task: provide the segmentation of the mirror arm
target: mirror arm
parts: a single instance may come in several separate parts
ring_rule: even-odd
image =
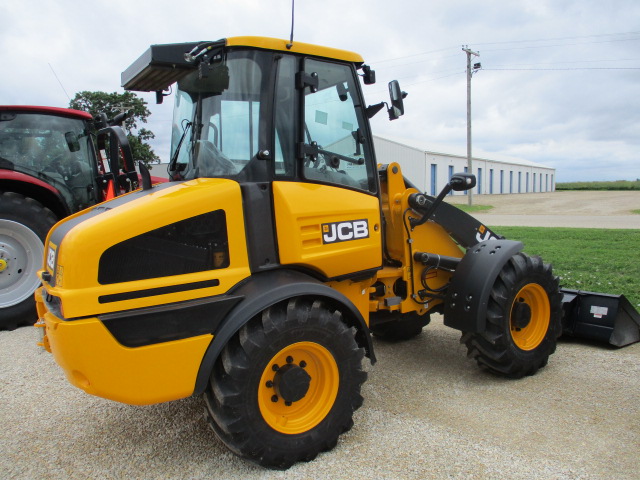
[[[417,226],[424,224],[433,214],[438,207],[442,202],[446,196],[451,192],[453,188],[451,184],[447,183],[436,199],[431,204],[426,212],[420,218],[410,217],[410,225],[412,230]],[[413,195],[425,197],[423,194],[415,194]]]
[[[373,118],[379,111],[387,105],[386,102],[380,102],[380,103],[372,105],[367,106],[365,110],[365,114],[369,120],[370,119]]]

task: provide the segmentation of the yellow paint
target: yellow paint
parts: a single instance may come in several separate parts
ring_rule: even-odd
[[[57,285],[53,288],[47,287],[49,293],[61,299],[66,319],[188,300],[201,297],[222,294],[250,274],[247,255],[241,192],[238,183],[225,179],[196,179],[156,191],[141,197],[131,196],[129,202],[105,211],[78,224],[68,232],[58,249],[58,275],[60,279],[64,270],[64,285]],[[224,209],[226,216],[229,248],[230,266],[223,269],[104,285],[98,284],[98,268],[101,254],[111,246],[154,229],[218,209]],[[101,304],[97,297],[107,295],[203,281],[218,278],[219,286],[187,291]]]
[[[250,36],[243,36],[239,37],[231,37],[226,39],[226,46],[244,46],[264,49],[290,52],[352,62],[360,65],[364,60],[359,54],[344,50],[294,41],[290,49],[288,48],[289,42],[288,40],[264,37]]]
[[[287,434],[299,434],[310,430],[319,424],[327,416],[334,404],[338,392],[340,381],[338,366],[331,352],[321,345],[313,342],[298,342],[285,347],[270,360],[265,367],[258,386],[258,405],[263,418],[270,427],[279,432]],[[277,374],[272,368],[275,364],[281,367],[287,364],[286,357],[291,357],[297,366],[303,361],[304,369],[311,378],[309,389],[304,397],[286,406],[283,399],[277,396],[273,383]]]
[[[419,251],[461,258],[464,252],[440,225],[430,221],[407,232],[408,216],[418,216],[409,209],[409,196],[418,190],[406,187],[400,166],[395,162],[387,167],[387,180],[381,184],[382,209],[386,222],[385,238],[387,250],[391,258],[402,263],[402,267],[387,267],[378,273],[377,277],[386,287],[387,295],[371,300],[369,308],[373,311],[381,309],[398,310],[404,313],[415,311],[421,314],[439,304],[442,300],[431,300],[427,306],[417,302],[412,298],[413,288],[416,292],[422,289],[421,276],[424,266],[419,262],[414,261],[412,254]],[[394,285],[400,279],[407,283],[408,296],[398,305],[389,307],[384,305],[384,298],[394,296]],[[443,286],[450,280],[451,274],[442,270],[432,270],[432,276],[428,281],[428,285],[435,289]]]
[[[134,348],[125,347],[118,343],[98,318],[69,321],[62,321],[47,311],[43,317],[46,331],[43,345],[53,354],[56,361],[62,368],[70,383],[90,394],[125,403],[139,405],[158,403],[190,396],[193,392],[198,371],[204,354],[212,339],[213,335],[203,335],[181,340]]]
[[[284,265],[292,265],[308,267],[329,278],[371,269],[379,268],[382,264],[381,230],[379,204],[377,197],[342,188],[318,184],[287,182],[273,182],[273,191],[280,262]],[[333,243],[323,243],[322,225],[335,222],[344,222],[365,219],[368,224],[368,237]]]
[[[527,351],[533,350],[541,344],[547,334],[550,322],[550,304],[548,296],[546,292],[542,286],[536,283],[530,283],[522,287],[514,299],[512,306],[512,310],[519,301],[527,304],[531,311],[531,317],[528,325],[524,328],[518,329],[512,324],[510,318],[510,327],[511,335],[518,348]]]
[[[341,293],[351,300],[352,303],[356,306],[363,317],[367,325],[369,324],[369,290],[371,286],[375,281],[376,276],[372,276],[371,278],[361,281],[344,280],[339,282],[329,282],[328,285]]]

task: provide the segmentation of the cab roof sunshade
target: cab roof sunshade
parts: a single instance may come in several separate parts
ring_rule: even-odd
[[[166,89],[196,67],[196,65],[185,60],[184,55],[200,44],[211,43],[202,41],[198,42],[171,44],[153,45],[121,74],[121,84],[125,90],[136,91],[161,91]],[[225,45],[225,40],[219,41],[221,47]]]

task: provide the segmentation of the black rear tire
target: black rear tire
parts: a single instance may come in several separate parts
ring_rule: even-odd
[[[34,199],[12,192],[0,192],[0,287],[0,330],[12,330],[20,326],[34,324],[37,320],[35,301],[33,294],[38,284],[36,275],[36,271],[42,268],[43,246],[47,233],[57,220],[52,212]]]
[[[462,332],[461,342],[466,345],[469,357],[474,358],[479,366],[494,373],[512,378],[519,378],[534,374],[547,364],[549,356],[555,352],[558,338],[562,332],[562,295],[559,289],[558,277],[554,277],[550,264],[546,264],[537,256],[531,257],[521,252],[514,255],[503,267],[491,290],[486,317],[486,330],[481,333]]]
[[[355,342],[355,329],[347,327],[342,320],[341,312],[317,300],[298,298],[277,304],[267,309],[247,323],[227,344],[216,362],[205,395],[206,413],[211,427],[230,450],[239,455],[266,467],[284,469],[299,461],[311,461],[320,452],[332,449],[337,444],[338,436],[353,426],[352,415],[364,401],[359,391],[367,376],[361,367],[365,351]]]
[[[383,340],[391,342],[399,342],[408,340],[417,336],[422,333],[422,329],[430,323],[430,314],[420,315],[414,312],[407,313],[403,314],[399,312],[379,311],[370,315],[370,329],[374,336]]]

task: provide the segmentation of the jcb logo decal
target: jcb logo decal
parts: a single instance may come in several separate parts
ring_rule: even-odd
[[[49,246],[47,254],[47,264],[48,270],[52,273],[53,273],[55,264],[55,259],[56,247],[55,245],[50,243]]]
[[[477,233],[476,234],[476,241],[479,243],[488,240],[496,240],[496,237],[492,235],[492,233],[483,225],[481,225],[478,229]]]
[[[322,229],[323,243],[325,244],[360,239],[369,237],[368,221],[365,219],[357,220],[341,222],[337,222],[322,224]]]

